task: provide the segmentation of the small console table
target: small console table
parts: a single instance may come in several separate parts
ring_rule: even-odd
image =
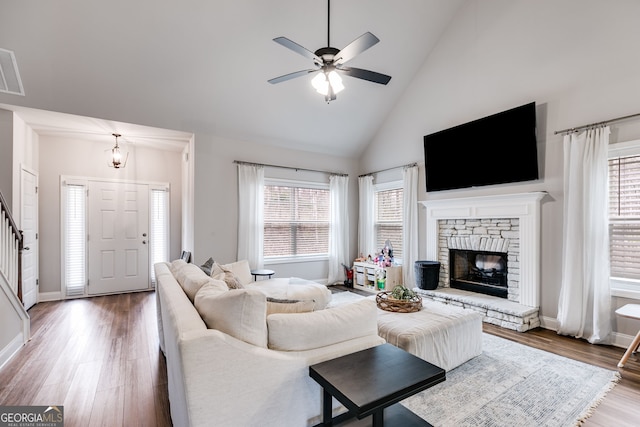
[[[251,273],[254,277],[254,281],[257,281],[257,276],[268,276],[269,280],[275,273],[275,271],[268,269],[259,269],[255,270],[251,270]]]
[[[390,344],[386,343],[381,345],[313,365],[309,367],[309,375],[323,387],[323,421],[321,426],[330,426],[355,417],[359,420],[371,415],[374,427],[381,427],[386,423],[391,426],[431,426],[428,422],[419,417],[398,402],[446,380],[445,370],[429,363],[409,353]],[[347,408],[348,412],[332,418],[332,396]]]

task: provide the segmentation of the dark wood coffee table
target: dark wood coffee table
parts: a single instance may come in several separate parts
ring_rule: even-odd
[[[429,363],[403,350],[389,344],[384,344],[375,347],[309,366],[309,375],[323,387],[323,423],[319,425],[332,426],[355,417],[359,420],[371,415],[373,419],[373,426],[383,426],[385,422],[394,426],[431,426],[429,424],[398,403],[402,400],[446,380],[445,370]],[[334,397],[348,409],[347,413],[332,418],[332,397]],[[355,422],[343,425],[362,425]]]

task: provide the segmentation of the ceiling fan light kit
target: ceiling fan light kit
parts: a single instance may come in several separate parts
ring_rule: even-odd
[[[284,75],[268,80],[270,84],[275,84],[313,73],[319,73],[312,80],[312,85],[318,93],[324,95],[327,103],[336,99],[336,94],[344,89],[340,75],[342,74],[380,84],[385,85],[390,81],[391,77],[377,72],[351,67],[345,67],[344,64],[380,41],[376,36],[369,32],[365,33],[341,50],[330,47],[330,0],[328,0],[328,11],[327,46],[313,52],[285,37],[279,37],[272,39],[277,43],[313,61],[315,68],[299,71]]]

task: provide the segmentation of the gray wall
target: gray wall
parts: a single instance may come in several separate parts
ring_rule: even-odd
[[[178,258],[180,254],[181,204],[181,153],[136,147],[129,144],[120,144],[129,151],[128,163],[124,169],[115,169],[107,166],[108,153],[104,150],[112,149],[112,144],[105,144],[80,139],[40,136],[40,171],[39,212],[40,240],[40,294],[59,292],[61,279],[60,203],[61,199],[60,188],[60,175],[149,182],[169,182],[171,190],[170,222],[171,221],[170,251],[172,259]]]
[[[232,162],[236,160],[350,174],[349,200],[350,226],[350,249],[355,258],[357,229],[357,176],[355,176],[356,160],[266,146],[250,142],[234,140],[209,135],[195,134],[195,243],[194,254],[195,262],[202,263],[210,257],[221,263],[235,261],[237,256],[238,200],[237,165]],[[328,265],[326,261],[319,262],[280,264],[269,267],[275,270],[278,277],[299,277],[311,280],[326,280],[328,273]],[[307,180],[328,180],[327,176],[322,174],[288,171],[280,169],[266,168],[265,176]]]
[[[419,200],[436,199],[545,190],[549,193],[542,207],[541,313],[549,327],[556,318],[562,273],[563,189],[563,158],[562,135],[554,135],[554,131],[640,112],[640,83],[640,58],[636,54],[640,28],[634,23],[640,14],[640,3],[627,1],[525,1],[471,0],[461,9],[360,160],[360,172],[416,161],[421,162]],[[495,186],[479,189],[426,193],[422,136],[532,101],[537,102],[538,136],[541,180],[531,184]],[[640,139],[640,119],[613,124],[611,142]],[[637,326],[612,314],[616,331],[631,335],[636,333]],[[420,210],[420,247],[422,257],[425,252],[424,211]],[[631,301],[614,297],[615,308]]]

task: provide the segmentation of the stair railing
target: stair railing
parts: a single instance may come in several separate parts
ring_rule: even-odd
[[[1,192],[0,195],[0,272],[7,280],[12,290],[22,303],[22,263],[23,235],[16,225],[6,202]]]

